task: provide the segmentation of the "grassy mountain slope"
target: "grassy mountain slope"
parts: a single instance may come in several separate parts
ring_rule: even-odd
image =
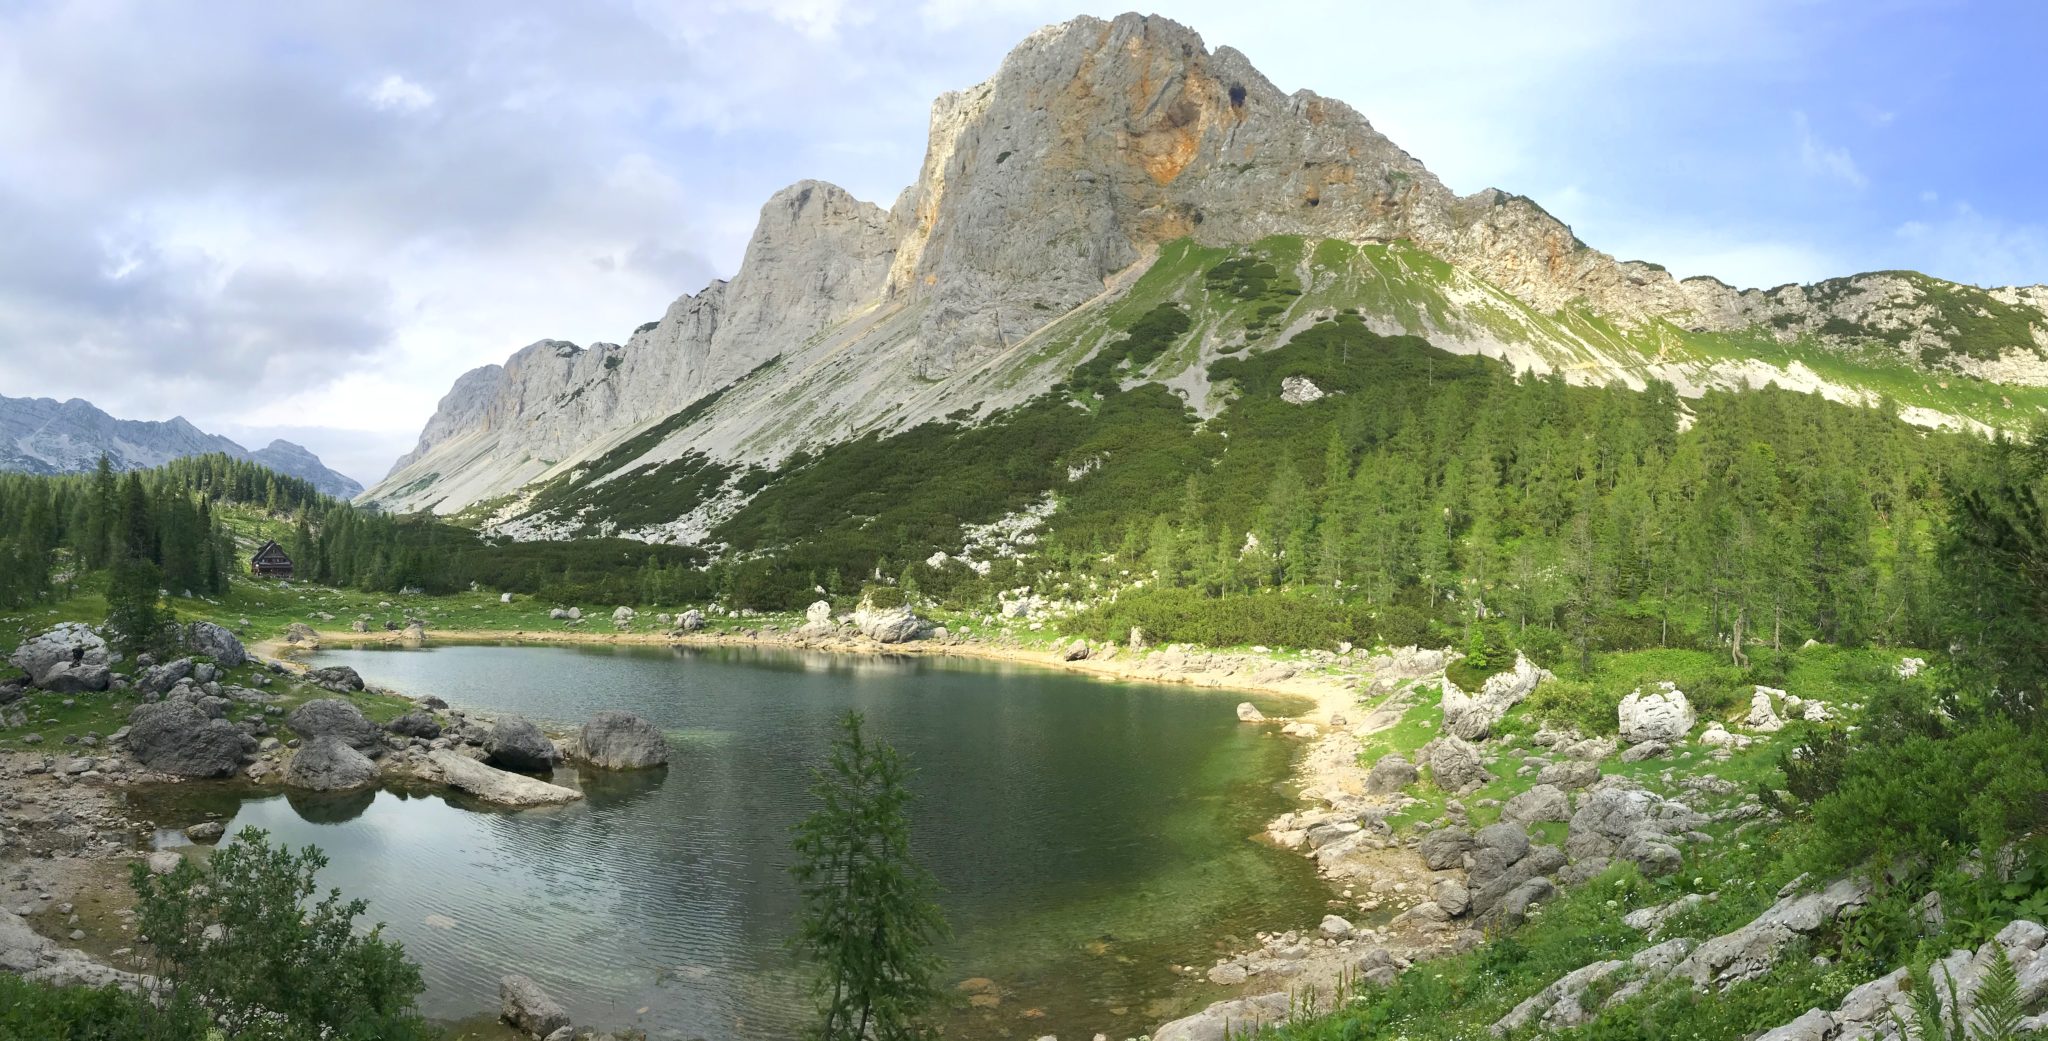
[[[1229,406],[1234,391],[1210,377],[1216,361],[1272,351],[1336,315],[1357,315],[1374,333],[1422,337],[1441,350],[1499,358],[1516,371],[1555,372],[1578,384],[1671,385],[1683,396],[1772,384],[1850,404],[1890,405],[1919,426],[2021,429],[2048,411],[2048,388],[2001,384],[1958,373],[1932,375],[1892,349],[1905,341],[1860,330],[1805,331],[1762,324],[1740,333],[1694,332],[1664,319],[1624,328],[1579,305],[1545,315],[1498,288],[1408,244],[1364,244],[1275,236],[1248,247],[1204,247],[1184,238],[1168,244],[1129,283],[1054,321],[967,372],[942,381],[896,372],[901,392],[865,426],[846,427],[847,388],[887,397],[889,380],[853,375],[870,344],[829,346],[821,357],[775,362],[521,494],[469,515],[517,537],[558,537],[613,533],[659,541],[701,542],[772,479],[783,460],[753,454],[774,444],[801,443],[800,461],[862,436],[888,437],[931,415],[963,423],[995,423],[1102,358],[1163,304],[1177,307],[1188,320],[1134,365],[1121,358],[1116,372],[1122,387],[1156,382],[1206,420]],[[1940,283],[1949,316],[1989,315],[1976,323],[1956,317],[1955,351],[1980,351],[1986,329],[2032,320],[1980,290]],[[902,321],[883,317],[860,336],[884,336]],[[1847,292],[1823,283],[1815,296]],[[1072,448],[1086,433],[1075,430],[1063,444]],[[734,444],[732,423],[745,428]]]

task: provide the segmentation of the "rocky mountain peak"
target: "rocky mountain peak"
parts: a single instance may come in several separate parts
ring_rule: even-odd
[[[1377,328],[1426,336],[1448,349],[1491,354],[1522,368],[1561,369],[1580,381],[1671,382],[1684,393],[1784,376],[1792,386],[1824,389],[1813,370],[1668,355],[1675,335],[1729,333],[1833,350],[1883,348],[1911,364],[1934,364],[2010,382],[2048,382],[2048,322],[2026,333],[2045,303],[2029,289],[1960,300],[1932,281],[1858,275],[1846,287],[1740,291],[1710,277],[1677,281],[1659,265],[1602,254],[1530,198],[1491,188],[1460,197],[1350,106],[1306,90],[1284,93],[1232,47],[1208,48],[1194,30],[1163,17],[1128,14],[1108,20],[1085,16],[1037,30],[1016,46],[987,81],[935,99],[918,177],[886,210],[823,181],[798,181],[767,199],[738,273],[678,299],[619,347],[542,341],[515,354],[498,374],[467,375],[373,497],[406,508],[458,509],[603,456],[699,402],[690,419],[623,464],[630,469],[695,454],[723,460],[769,461],[861,432],[1013,405],[1059,380],[1106,335],[1060,324],[1114,305],[1166,251],[1218,246],[1241,252],[1280,237],[1340,245],[1327,266],[1316,253],[1287,261],[1305,299],[1342,281]],[[1211,390],[1198,367],[1168,385],[1201,408]],[[1186,283],[1172,298],[1191,308],[1231,306]],[[1213,325],[1193,352],[1202,359],[1233,349]],[[2001,306],[2018,315],[1985,334],[1983,317]],[[1915,421],[1957,421],[1932,410]],[[1827,385],[1845,401],[1862,392]]]

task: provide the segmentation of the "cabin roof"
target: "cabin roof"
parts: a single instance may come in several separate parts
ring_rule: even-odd
[[[268,559],[280,559],[288,562],[290,558],[276,541],[270,540],[264,543],[251,557],[252,562]]]

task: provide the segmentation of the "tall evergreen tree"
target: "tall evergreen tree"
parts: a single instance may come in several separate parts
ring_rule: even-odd
[[[791,943],[818,968],[814,986],[820,1014],[809,1035],[819,1041],[897,1041],[926,1036],[923,1018],[937,997],[935,944],[947,926],[932,898],[936,884],[911,855],[906,764],[891,747],[867,740],[859,713],[850,712],[843,718],[826,767],[816,772],[812,792],[820,804],[796,829],[797,862],[792,869],[801,894],[798,930]]]

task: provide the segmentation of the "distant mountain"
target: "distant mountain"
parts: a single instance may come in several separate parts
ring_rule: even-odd
[[[1206,375],[1219,358],[1280,347],[1317,323],[1350,311],[1379,333],[1417,335],[1450,352],[1485,355],[1582,385],[1673,386],[1682,397],[1773,383],[1848,403],[1893,405],[1914,424],[1980,430],[2023,428],[2048,412],[2048,285],[1983,289],[1911,272],[1871,272],[1804,285],[1746,289],[1600,253],[1528,198],[1491,189],[1460,196],[1343,102],[1302,91],[1284,94],[1231,47],[1210,50],[1193,30],[1162,18],[1126,15],[1110,21],[1084,17],[1031,34],[988,81],[934,103],[926,159],[913,184],[886,210],[825,182],[799,181],[768,200],[737,275],[682,297],[620,344],[542,340],[458,379],[410,452],[365,497],[389,510],[479,514],[488,527],[541,532],[611,518],[557,503],[561,488],[605,486],[613,500],[671,501],[683,486],[664,467],[699,458],[739,471],[952,416],[975,421],[1047,393],[1121,340],[1137,317],[1164,302],[1184,310],[1188,329],[1126,377],[1165,385],[1203,417],[1212,416],[1237,392]],[[618,529],[659,539],[688,538],[758,489],[737,485],[705,491],[667,523]],[[639,492],[617,482],[642,472],[658,474]]]
[[[80,473],[91,470],[104,453],[119,471],[153,467],[180,457],[216,453],[252,460],[280,473],[308,480],[323,493],[342,499],[352,499],[364,490],[358,482],[325,466],[314,453],[294,443],[276,439],[261,450],[251,451],[229,438],[204,432],[180,416],[167,421],[117,420],[89,402],[75,398],[61,403],[49,398],[13,398],[0,395],[0,470],[46,474]]]

